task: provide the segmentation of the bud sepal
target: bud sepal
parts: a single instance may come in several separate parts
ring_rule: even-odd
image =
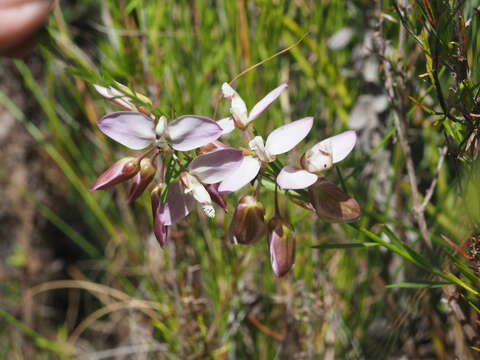
[[[230,227],[229,234],[231,241],[235,244],[252,244],[256,242],[265,234],[266,226],[264,218],[265,212],[264,206],[253,196],[247,195],[241,198],[235,210]]]
[[[140,162],[138,158],[132,157],[126,157],[119,160],[98,177],[94,185],[90,189],[90,191],[100,190],[107,189],[122,182],[131,178],[137,174],[140,169]]]

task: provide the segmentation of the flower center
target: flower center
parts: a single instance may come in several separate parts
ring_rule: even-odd
[[[159,119],[155,128],[155,136],[156,134],[155,145],[159,148],[165,148],[167,145],[166,135],[167,127],[167,119],[165,116],[161,116]]]
[[[332,157],[331,146],[325,145],[317,148],[311,149],[306,152],[301,159],[301,164],[304,169],[312,173],[319,174],[324,171],[331,169],[333,165]]]
[[[265,147],[263,139],[261,136],[257,136],[249,142],[249,146],[251,150],[255,152],[256,155],[261,162],[267,163],[271,162],[275,160],[275,156],[270,154],[266,148]]]

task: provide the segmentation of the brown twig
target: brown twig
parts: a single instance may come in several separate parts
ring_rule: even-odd
[[[309,32],[307,32],[298,40],[293,44],[285,48],[255,64],[245,69],[235,76],[229,83],[230,84],[234,83],[234,82],[247,73],[261,66],[267,62],[289,51],[299,45],[309,34]],[[216,97],[214,113],[213,119],[216,119],[217,110],[222,96],[220,92],[219,92]]]
[[[436,185],[438,181],[439,174],[444,162],[447,151],[448,150],[447,145],[444,145],[440,151],[440,156],[437,165],[433,180],[432,181],[430,186],[427,191],[423,201],[421,205],[421,210],[424,212],[433,195]]]

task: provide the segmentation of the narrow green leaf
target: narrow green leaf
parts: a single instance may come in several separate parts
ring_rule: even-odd
[[[423,288],[440,288],[448,285],[452,285],[454,283],[448,282],[437,282],[427,281],[423,281],[421,282],[401,282],[399,283],[386,285],[386,288],[416,288],[414,289]]]
[[[362,248],[366,248],[379,246],[380,244],[372,242],[363,242],[365,243],[357,242],[353,242],[349,243],[339,243],[341,244],[333,243],[329,243],[318,245],[313,246],[310,248],[327,250],[330,249],[343,249]]]

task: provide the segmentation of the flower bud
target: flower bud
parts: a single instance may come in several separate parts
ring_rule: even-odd
[[[128,198],[128,202],[129,204],[135,201],[144,191],[148,185],[153,179],[155,175],[157,169],[155,165],[150,158],[145,158],[140,161],[140,169],[138,173],[132,178],[132,183],[129,191]]]
[[[231,240],[234,244],[251,244],[256,242],[264,235],[266,227],[264,217],[265,211],[263,206],[254,196],[246,195],[241,198],[235,210],[230,227],[229,235]]]
[[[103,173],[99,176],[95,183],[90,189],[90,191],[101,190],[109,188],[119,183],[131,178],[140,170],[139,159],[132,157],[127,157],[119,160]]]
[[[309,188],[309,194],[310,200],[319,218],[332,223],[350,223],[358,220],[361,214],[361,210],[357,201],[342,191],[333,183],[320,178],[314,185]]]
[[[151,200],[153,216],[153,227],[154,233],[159,244],[163,248],[165,247],[167,239],[168,233],[168,228],[165,224],[164,220],[165,210],[165,204],[161,204],[161,195],[162,185],[158,185],[152,190],[151,195]]]
[[[281,277],[287,274],[294,265],[295,255],[295,238],[292,226],[280,217],[275,217],[268,222],[268,240],[272,269],[277,276]]]
[[[216,184],[205,184],[204,186],[213,201],[223,208],[224,211],[227,212],[227,207],[226,202],[223,195],[219,193],[218,189],[219,185],[218,183]]]

